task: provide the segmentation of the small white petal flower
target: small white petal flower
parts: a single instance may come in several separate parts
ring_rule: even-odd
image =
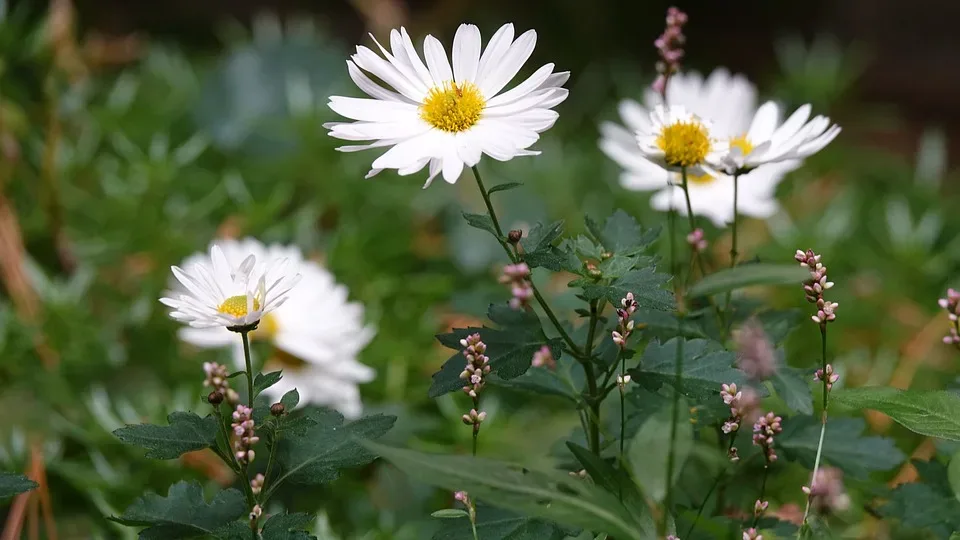
[[[626,128],[608,121],[601,125],[600,149],[624,169],[619,182],[627,189],[639,191],[659,191],[651,200],[652,206],[659,210],[675,209],[685,215],[687,210],[679,175],[651,162],[640,150],[633,132],[650,129],[650,111],[660,103],[660,96],[648,89],[642,105],[630,99],[620,103],[619,112]],[[756,110],[756,88],[743,77],[719,67],[705,81],[698,73],[682,73],[671,77],[667,90],[668,103],[683,106],[692,114],[712,121],[710,132],[713,137],[726,143],[728,148],[746,135]],[[798,160],[787,160],[756,169],[739,177],[737,202],[739,214],[757,218],[769,218],[780,209],[774,197],[776,187],[785,175],[800,165]],[[688,171],[688,187],[693,213],[707,217],[719,227],[733,220],[733,179],[715,171]],[[711,159],[715,162],[730,152],[714,152]]]
[[[296,387],[300,396],[300,403],[334,407],[348,418],[355,418],[363,411],[358,385],[375,379],[375,370],[357,361],[357,356],[373,337],[375,329],[364,325],[364,310],[361,304],[348,301],[348,289],[336,281],[330,272],[315,262],[304,259],[302,252],[295,246],[265,245],[254,239],[249,238],[241,240],[222,240],[218,243],[228,261],[241,260],[247,253],[254,253],[258,259],[286,258],[299,266],[302,277],[294,292],[285,303],[263,317],[257,330],[250,334],[252,341],[268,341],[275,349],[264,363],[262,372],[283,371],[282,380],[264,392],[274,401],[288,391]],[[231,348],[236,366],[242,369],[244,362],[242,347],[235,336],[220,328],[183,328],[180,333],[181,339],[198,347],[211,348]],[[197,254],[187,260],[204,260],[205,254]]]
[[[335,122],[326,124],[331,136],[351,141],[373,141],[366,144],[343,146],[337,150],[349,152],[373,148],[390,148],[373,162],[368,178],[385,169],[396,169],[400,175],[412,174],[430,166],[425,188],[440,174],[449,183],[456,182],[463,168],[477,165],[483,153],[500,161],[540,152],[528,150],[539,138],[540,133],[552,127],[559,115],[552,108],[566,99],[568,91],[561,87],[569,77],[569,72],[554,72],[554,63],[545,64],[524,81],[507,91],[503,91],[533,53],[537,35],[532,29],[515,38],[513,24],[502,25],[482,50],[480,31],[475,25],[463,24],[457,29],[452,48],[452,67],[441,42],[429,34],[423,42],[425,64],[405,29],[391,30],[389,51],[374,40],[383,57],[361,45],[347,63],[350,77],[371,99],[333,96],[328,103],[331,109],[355,122]],[[393,89],[386,89],[369,77],[368,72]]]
[[[675,172],[685,168],[689,174],[699,175],[710,171],[705,168],[707,164],[718,160],[728,152],[728,144],[724,141],[717,140],[712,132],[712,122],[689,112],[683,105],[667,106],[659,105],[650,112],[648,124],[637,129],[635,134],[641,154],[648,160],[668,170]]]
[[[264,260],[249,252],[230,261],[217,244],[211,248],[209,258],[202,262],[195,260],[184,269],[176,266],[170,268],[183,289],[180,293],[159,299],[163,304],[172,308],[171,317],[194,328],[226,328],[251,326],[286,302],[291,289],[297,284],[301,277],[286,258]]]
[[[742,136],[732,140],[727,154],[711,160],[711,164],[730,174],[749,171],[766,164],[803,159],[819,151],[832,141],[841,131],[840,127],[832,123],[828,117],[817,116],[809,120],[812,106],[806,104],[797,109],[785,122],[780,123],[780,108],[776,103],[768,101],[757,110],[747,132]]]

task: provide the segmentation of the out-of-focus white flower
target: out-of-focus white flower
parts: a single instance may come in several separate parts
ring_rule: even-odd
[[[698,73],[680,73],[671,77],[667,89],[667,103],[683,107],[691,114],[711,121],[710,136],[724,143],[728,151],[711,153],[711,161],[718,162],[729,153],[729,148],[741,144],[750,127],[756,112],[756,88],[742,76],[732,74],[720,67],[705,80]],[[652,206],[659,210],[676,209],[685,215],[686,207],[679,174],[650,161],[641,150],[634,134],[638,131],[650,130],[650,113],[660,102],[660,98],[653,90],[647,90],[642,105],[630,99],[620,102],[619,113],[625,127],[608,121],[601,125],[600,149],[624,169],[619,182],[627,189],[639,191],[658,191],[651,200]],[[767,165],[739,176],[737,203],[739,214],[764,219],[775,214],[780,209],[774,197],[775,189],[785,174],[801,165],[798,160],[788,160]],[[716,171],[688,171],[688,187],[693,213],[707,217],[719,227],[733,220],[733,178]]]
[[[263,364],[263,372],[283,370],[281,381],[265,391],[274,401],[291,389],[297,388],[301,402],[335,408],[347,417],[354,418],[361,414],[362,406],[358,384],[371,381],[375,376],[374,370],[358,361],[357,356],[373,337],[375,330],[363,323],[364,310],[361,304],[349,301],[346,287],[337,283],[331,273],[315,262],[304,259],[301,250],[295,246],[264,245],[256,239],[249,238],[241,240],[219,240],[217,244],[228,261],[243,257],[248,252],[267,259],[281,257],[286,258],[299,266],[302,278],[295,291],[283,305],[263,317],[257,329],[249,335],[253,341],[269,341],[274,347],[274,351]],[[222,328],[183,328],[180,333],[181,339],[196,346],[208,348],[232,347],[235,364],[239,369],[245,366],[241,341]],[[206,255],[196,254],[187,260],[202,260]]]
[[[368,178],[385,169],[396,169],[401,176],[415,173],[430,165],[425,188],[440,174],[449,183],[457,182],[463,168],[477,165],[483,153],[502,162],[523,155],[535,155],[540,152],[528,150],[539,138],[540,133],[552,127],[559,115],[551,109],[567,97],[568,91],[561,87],[569,77],[569,72],[554,73],[552,63],[542,66],[524,81],[507,91],[503,91],[532,54],[536,41],[536,31],[529,30],[515,39],[513,24],[503,25],[482,49],[480,30],[475,25],[463,24],[458,28],[453,41],[452,66],[441,42],[428,34],[423,43],[424,63],[404,28],[390,32],[390,51],[375,41],[383,57],[361,45],[347,63],[350,77],[369,98],[330,97],[330,109],[355,122],[335,122],[326,124],[331,136],[351,141],[374,141],[366,144],[344,146],[337,150],[350,152],[373,148],[391,147],[373,162]],[[368,72],[393,89],[385,88],[370,78]]]
[[[172,308],[171,317],[194,328],[242,328],[255,324],[286,301],[288,294],[301,278],[288,258],[265,258],[249,252],[239,253],[229,260],[219,246],[213,245],[208,258],[188,260],[184,266],[186,270],[176,266],[171,267],[173,273],[183,288],[179,293],[159,299],[163,304]]]

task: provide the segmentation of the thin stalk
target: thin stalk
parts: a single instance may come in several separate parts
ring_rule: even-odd
[[[766,462],[764,466],[762,477],[761,487],[759,496],[758,501],[763,502],[764,500],[770,463]],[[761,513],[754,509],[754,518],[751,527],[756,528],[760,518]]]
[[[507,254],[512,263],[520,262],[521,258],[519,254],[513,252],[503,237],[503,233],[496,214],[493,208],[489,194],[484,185],[477,166],[473,166],[472,169],[478,188],[486,206],[497,236],[497,239]],[[535,298],[552,324],[570,349],[575,353],[575,356],[582,357],[583,355],[580,349],[562,326],[550,307],[537,288],[535,284],[531,280],[531,288],[533,289]]]
[[[590,314],[587,339],[584,348],[584,353],[587,359],[584,365],[588,386],[590,415],[594,418],[589,424],[589,443],[591,451],[598,456],[600,455],[600,443],[599,422],[601,401],[599,397],[597,382],[593,364],[589,359],[592,354],[598,318],[598,302],[594,299],[590,304]]]
[[[245,332],[240,332],[242,341],[245,360],[246,374],[248,390],[248,405],[252,410],[254,403],[254,392],[252,366],[249,341],[248,332],[244,331]]]
[[[618,383],[620,398],[620,423],[619,446],[619,463],[621,470],[625,470],[625,443],[624,439],[625,435],[626,416],[625,411],[625,391],[624,384],[620,383],[623,379],[625,371],[625,357],[622,353],[622,348],[618,355],[620,358],[620,379]],[[619,499],[622,504],[623,498],[622,486],[619,486]]]
[[[469,517],[471,525],[473,540],[479,540],[479,537],[476,525],[476,509],[472,499],[470,499],[469,513]]]
[[[732,236],[730,255],[730,267],[735,268],[739,254],[738,249],[738,184],[739,174],[734,174],[733,179],[734,186],[733,193],[733,219],[731,232]],[[732,297],[732,291],[727,291],[725,299],[724,308],[728,320],[732,319],[731,307]],[[724,337],[729,330],[729,326],[724,325]]]
[[[801,526],[798,532],[798,538],[802,538],[808,527],[808,518],[812,504],[814,481],[816,480],[819,470],[828,416],[828,391],[829,377],[826,372],[827,359],[826,350],[827,339],[826,328],[826,322],[820,324],[822,359],[821,369],[822,377],[822,390],[823,394],[822,403],[823,408],[821,416],[822,423],[813,472],[811,478],[810,486],[811,492],[808,496]]]
[[[684,195],[689,225],[691,234],[696,228],[696,224],[688,188],[688,176],[686,167],[682,167],[681,172],[682,188]],[[701,276],[705,277],[707,274],[702,257],[701,257],[694,251],[691,256],[696,260]],[[725,327],[724,317],[723,313],[717,305],[713,302],[712,298],[708,298],[716,313],[721,328]],[[679,329],[677,334],[680,335]]]
[[[252,364],[249,341],[249,330],[240,332],[242,341],[245,360],[246,374],[248,389],[248,401],[251,411],[254,404],[254,393]],[[252,491],[249,478],[248,465],[243,463],[239,463],[242,473],[242,480],[247,496],[248,502],[252,511],[256,504],[256,498]],[[250,519],[250,526],[253,540],[257,540],[259,536],[255,519]]]

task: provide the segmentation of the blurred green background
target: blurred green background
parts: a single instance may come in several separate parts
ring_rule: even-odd
[[[453,327],[479,323],[489,303],[507,299],[495,279],[502,256],[495,242],[461,222],[460,211],[482,208],[471,181],[420,189],[422,181],[386,172],[364,181],[373,153],[340,154],[320,124],[333,119],[325,100],[332,93],[355,95],[343,65],[352,47],[403,23],[416,36],[432,33],[447,42],[461,21],[475,21],[487,36],[504,21],[538,29],[539,42],[529,68],[550,61],[572,72],[570,98],[559,107],[560,121],[537,145],[543,156],[480,164],[489,184],[518,180],[525,186],[499,199],[499,210],[511,228],[564,217],[570,233],[582,229],[582,214],[602,215],[621,207],[649,226],[663,221],[642,195],[619,188],[617,167],[597,150],[598,122],[614,118],[618,99],[639,96],[652,78],[653,40],[662,29],[666,4],[612,0],[591,5],[565,0],[553,2],[355,0],[351,2],[144,2],[0,2],[0,411],[0,469],[41,473],[50,500],[11,517],[27,524],[54,523],[60,538],[132,538],[136,534],[104,519],[121,511],[146,487],[160,491],[183,476],[231,482],[210,454],[157,463],[115,440],[110,431],[128,422],[161,422],[171,410],[201,410],[202,361],[227,357],[226,353],[193,350],[176,341],[176,327],[157,300],[168,282],[169,268],[219,235],[254,235],[262,240],[296,244],[329,267],[365,309],[379,333],[360,358],[379,372],[376,381],[361,387],[367,411],[390,411],[401,418],[389,441],[427,450],[468,451],[470,430],[460,425],[464,396],[427,399],[430,376],[448,356],[432,337]],[[921,2],[942,10],[933,14],[912,2],[909,22],[897,2],[723,3],[700,1],[679,6],[689,12],[687,68],[708,72],[719,65],[748,74],[766,96],[794,105],[810,102],[844,126],[842,137],[785,180],[777,192],[785,211],[766,222],[746,220],[741,250],[750,258],[789,263],[796,248],[814,248],[828,261],[842,313],[829,347],[848,385],[883,384],[929,388],[956,385],[957,357],[939,343],[948,326],[935,301],[956,279],[960,256],[960,197],[949,159],[960,112],[960,71],[942,69],[957,45],[942,21],[958,8],[946,2]],[[283,504],[292,509],[322,512],[320,539],[427,538],[430,511],[450,504],[443,496],[413,483],[387,466],[376,464]],[[549,401],[498,390],[485,404],[493,419],[481,440],[481,454],[520,460],[541,459],[577,423],[569,411]],[[936,447],[878,417],[868,417],[874,430],[894,435],[903,453],[930,456]],[[790,363],[809,367],[816,359],[804,347],[817,333],[812,325],[792,332],[787,349]],[[804,307],[800,289],[765,292],[776,307]],[[574,303],[561,277],[543,284],[563,311]],[[724,261],[730,238],[721,230],[709,229],[715,260]],[[852,534],[871,539],[880,526],[864,516]],[[784,500],[799,500],[800,473]]]

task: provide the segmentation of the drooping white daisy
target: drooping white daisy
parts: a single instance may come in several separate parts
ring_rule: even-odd
[[[358,361],[357,356],[374,335],[374,329],[364,324],[364,310],[361,304],[349,301],[346,287],[336,282],[332,274],[317,263],[305,259],[297,246],[265,245],[252,237],[241,240],[218,240],[217,244],[228,261],[241,260],[248,252],[265,259],[286,258],[299,266],[302,278],[296,289],[282,306],[263,317],[258,328],[250,334],[252,341],[267,341],[274,346],[262,369],[265,373],[282,370],[282,380],[265,392],[273,400],[277,400],[287,391],[297,388],[301,402],[335,408],[347,417],[354,418],[360,415],[362,408],[358,384],[369,382],[376,376],[374,370]],[[221,328],[183,328],[180,333],[181,339],[196,346],[207,348],[231,347],[235,365],[241,370],[245,362],[241,342]],[[187,261],[202,261],[206,254],[196,254]]]
[[[259,258],[253,253],[245,252],[229,260],[220,248],[214,244],[211,248],[209,257],[203,261],[194,260],[185,266],[186,270],[176,266],[171,267],[172,272],[184,289],[178,293],[159,299],[163,304],[172,308],[171,317],[194,328],[243,328],[254,324],[279,307],[287,300],[290,290],[297,284],[301,277],[287,258]]]
[[[350,77],[371,99],[333,96],[329,102],[330,109],[356,122],[335,122],[326,124],[331,136],[352,141],[374,141],[366,144],[342,146],[338,150],[350,152],[372,148],[391,147],[373,162],[368,178],[385,169],[396,169],[401,176],[416,173],[429,165],[429,175],[424,188],[440,173],[448,183],[455,183],[464,168],[477,165],[483,153],[500,161],[540,153],[529,149],[539,138],[539,133],[551,128],[559,115],[551,109],[567,97],[568,91],[561,87],[569,77],[569,72],[554,73],[554,63],[544,64],[523,82],[504,92],[533,52],[537,35],[532,29],[514,39],[514,25],[506,24],[496,32],[481,53],[481,35],[477,26],[462,23],[455,34],[452,53],[452,68],[441,42],[428,34],[423,43],[425,65],[404,27],[390,33],[390,52],[374,39],[384,57],[361,45],[347,63]],[[373,75],[394,89],[389,90],[376,83],[365,72]]]
[[[841,131],[840,127],[832,123],[828,117],[818,115],[808,121],[811,111],[811,106],[806,104],[797,109],[786,121],[780,124],[780,108],[776,103],[767,101],[758,109],[746,133],[731,144],[728,153],[719,158],[713,157],[713,164],[731,174],[752,170],[762,165],[806,158],[819,151],[832,141]]]
[[[619,182],[628,190],[659,191],[651,199],[651,205],[658,210],[675,209],[686,215],[686,203],[680,183],[680,175],[650,161],[640,149],[635,133],[651,130],[650,114],[662,100],[658,94],[648,89],[642,105],[630,99],[620,102],[619,111],[626,128],[608,121],[601,125],[600,149],[623,168]],[[672,76],[666,90],[668,103],[684,107],[691,115],[711,119],[710,136],[725,142],[728,148],[738,146],[748,130],[756,110],[756,89],[742,76],[732,74],[720,67],[704,80],[698,73],[683,73]],[[739,176],[737,200],[739,213],[753,217],[768,218],[780,208],[774,198],[775,189],[785,174],[797,168],[800,161],[788,160],[760,168]],[[688,188],[693,214],[705,216],[719,227],[733,220],[733,179],[724,175],[702,171],[688,171]],[[728,153],[714,151],[711,156],[715,161]]]

